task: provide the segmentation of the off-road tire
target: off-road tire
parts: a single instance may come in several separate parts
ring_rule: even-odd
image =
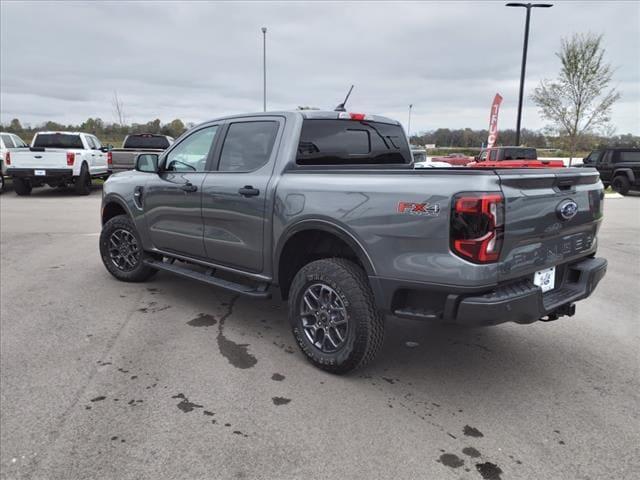
[[[626,176],[622,175],[617,175],[612,181],[611,185],[613,190],[622,195],[626,195],[629,191],[631,186],[629,180]]]
[[[296,342],[309,361],[317,367],[326,371],[337,374],[343,374],[364,366],[374,358],[382,347],[384,335],[384,318],[377,310],[373,294],[364,271],[361,267],[348,260],[339,258],[329,258],[311,262],[298,271],[290,287],[289,304],[289,317]],[[317,283],[325,284],[332,288],[339,296],[346,308],[347,316],[347,333],[343,345],[334,353],[325,353],[315,346],[307,337],[304,331],[300,311],[304,294],[308,287]]]
[[[32,186],[29,180],[20,178],[13,178],[13,185],[15,193],[19,196],[26,196],[30,195],[32,190]]]
[[[119,280],[129,282],[143,282],[149,279],[158,272],[157,270],[144,264],[144,259],[149,256],[142,249],[142,243],[138,233],[131,219],[126,215],[120,215],[112,218],[106,222],[102,229],[99,242],[100,252],[103,263],[108,271]],[[113,233],[121,230],[128,232],[135,237],[140,250],[140,257],[138,262],[134,269],[127,271],[121,269],[116,266],[112,260],[109,248],[111,237]]]
[[[78,195],[89,195],[91,191],[91,176],[87,164],[83,162],[79,176],[75,179],[74,186],[75,193]]]

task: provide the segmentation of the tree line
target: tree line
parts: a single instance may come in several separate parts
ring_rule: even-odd
[[[194,124],[185,124],[181,119],[175,119],[167,123],[162,123],[159,118],[145,123],[135,123],[128,125],[113,123],[108,123],[99,118],[90,118],[79,124],[63,124],[53,121],[49,121],[33,126],[23,126],[19,119],[14,118],[7,124],[0,124],[0,130],[16,134],[29,143],[37,131],[79,131],[93,134],[97,136],[103,144],[113,144],[119,147],[127,134],[147,133],[167,135],[176,138]]]

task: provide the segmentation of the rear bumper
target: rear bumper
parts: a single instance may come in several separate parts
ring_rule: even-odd
[[[534,285],[529,277],[512,282],[483,289],[478,292],[470,292],[450,287],[422,285],[422,287],[414,285],[407,289],[407,285],[396,285],[383,279],[376,278],[371,282],[380,308],[401,317],[425,320],[435,320],[471,326],[484,326],[510,322],[526,324],[542,319],[551,320],[564,315],[573,315],[575,310],[574,302],[589,297],[606,273],[607,261],[602,258],[587,258],[564,266],[562,278],[557,280],[557,288],[543,294],[540,288]]]
[[[10,167],[6,169],[6,174],[12,177],[23,178],[35,178],[40,180],[44,180],[54,178],[58,179],[63,177],[67,177],[71,178],[73,175],[73,170],[65,168],[41,168],[36,169],[32,168],[16,168]],[[45,170],[46,174],[43,176],[35,176],[35,170]]]
[[[507,322],[530,323],[543,318],[553,319],[563,315],[572,315],[574,311],[573,303],[589,296],[606,273],[607,261],[602,258],[589,258],[568,266],[568,271],[564,282],[560,287],[543,294],[540,288],[534,285],[529,279],[503,286],[488,294],[463,298],[459,303],[454,322],[471,325],[489,325]]]

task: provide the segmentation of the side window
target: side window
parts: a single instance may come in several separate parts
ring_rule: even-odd
[[[92,137],[88,135],[85,135],[84,137],[89,149],[96,149],[95,143],[93,141]]]
[[[12,137],[16,146],[17,147],[22,148],[27,147],[27,146],[23,140],[16,136],[14,136]]]
[[[166,157],[165,166],[165,171],[188,172],[204,172],[206,168],[207,159],[215,137],[218,127],[217,125],[204,128],[193,133],[178,144]]]
[[[611,162],[611,160],[613,155],[613,151],[609,150],[601,157],[599,162],[598,163],[599,165],[612,163]]]
[[[11,136],[9,135],[1,135],[0,138],[5,149],[6,148],[11,148],[15,147],[15,145]]]
[[[491,161],[495,161],[497,158],[497,150],[491,150],[490,155],[490,157],[489,157]]]
[[[272,121],[256,121],[254,122],[244,122],[232,123],[229,128],[223,144],[220,160],[219,171],[242,172],[249,172],[257,170],[268,162],[271,154],[279,126],[278,122]]]
[[[623,151],[619,152],[618,158],[617,161],[622,162],[640,162],[640,150],[637,150],[633,151]],[[616,162],[616,160],[613,161]]]
[[[487,158],[487,152],[486,150],[481,153],[480,158],[481,161],[485,161]]]
[[[101,144],[99,140],[94,136],[91,137],[94,143],[96,151],[97,149],[98,151],[101,147]]]

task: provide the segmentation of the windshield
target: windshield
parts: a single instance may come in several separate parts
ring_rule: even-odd
[[[79,149],[84,149],[80,135],[75,134],[53,133],[50,134],[38,134],[35,138],[33,146],[41,148]]]

